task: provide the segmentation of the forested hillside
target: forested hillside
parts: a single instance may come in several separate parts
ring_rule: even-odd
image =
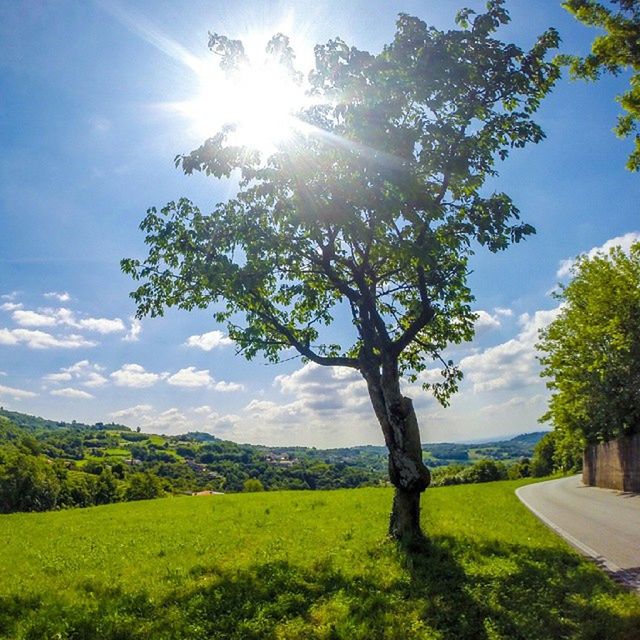
[[[293,489],[332,489],[380,485],[388,482],[385,447],[367,446],[323,450],[301,447],[270,447],[235,443],[201,432],[172,435],[147,434],[113,423],[97,423],[93,425],[60,422],[0,409],[0,512],[37,511],[158,497],[167,493],[230,492]],[[526,464],[519,460],[530,457],[541,433],[519,436],[508,441],[469,445],[445,443],[424,445],[424,456],[428,466],[439,467],[434,474],[435,484],[452,484],[500,479],[509,475],[505,461],[516,471],[511,477],[528,475]]]

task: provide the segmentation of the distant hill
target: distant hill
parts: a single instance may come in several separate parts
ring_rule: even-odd
[[[535,432],[527,433],[515,436],[507,442],[515,443],[516,442],[534,446],[539,442],[542,437],[548,433],[548,431],[539,431]]]
[[[188,432],[179,436],[184,438],[185,440],[189,440],[203,442],[211,442],[216,441],[221,439],[209,433],[203,432],[199,432]]]
[[[75,429],[79,430],[86,429],[115,429],[123,431],[128,430],[132,430],[128,427],[115,423],[110,423],[106,425],[102,422],[90,425],[73,421],[69,423],[62,421],[55,421],[23,413],[7,410],[0,406],[0,416],[4,416],[14,424],[29,430],[42,429]]]
[[[523,457],[530,457],[536,444],[547,432],[540,431],[517,435],[509,439],[479,441],[467,443],[424,443],[422,448],[431,464],[438,465],[484,458],[499,460],[508,460]],[[290,446],[270,446],[232,443],[233,445],[257,450],[266,455],[295,457],[301,455],[319,459],[344,462],[363,457],[368,459],[382,457],[386,459],[387,451],[384,446],[368,445],[323,449],[312,447]],[[70,422],[55,421],[36,416],[8,410],[0,407],[0,416],[6,417],[15,425],[31,431],[46,430],[102,431],[134,432],[131,428],[121,424],[99,422],[91,425],[75,421]],[[206,432],[195,431],[173,436],[157,436],[168,440],[199,443],[231,443]],[[139,434],[135,438],[124,436],[126,440],[146,440],[150,434]]]
[[[544,436],[546,432],[534,432],[516,436],[510,439],[477,443],[425,443],[422,450],[426,453],[427,461],[436,467],[444,461],[444,464],[466,462],[472,462],[479,459],[490,459],[500,461],[513,461],[519,458],[531,458],[533,450],[538,441]]]

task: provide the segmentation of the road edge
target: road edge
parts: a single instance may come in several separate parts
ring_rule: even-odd
[[[530,485],[525,485],[515,490],[515,494],[522,504],[530,511],[544,524],[565,540],[578,551],[594,560],[595,564],[607,573],[616,582],[635,591],[640,595],[640,587],[636,578],[620,567],[611,561],[599,554],[593,549],[580,541],[529,504],[525,498],[521,495],[521,490]],[[553,482],[556,480],[548,480],[547,482]]]

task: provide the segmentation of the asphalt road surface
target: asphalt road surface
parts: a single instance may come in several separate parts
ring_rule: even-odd
[[[598,564],[620,582],[640,591],[640,495],[584,486],[579,475],[520,487],[516,492],[521,501],[538,517],[580,551],[594,558]]]

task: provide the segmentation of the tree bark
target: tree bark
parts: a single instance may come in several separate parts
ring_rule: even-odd
[[[389,526],[389,535],[396,540],[409,545],[425,539],[420,526],[420,494],[430,485],[430,473],[422,461],[422,451],[418,423],[411,399],[400,394],[399,375],[396,364],[392,362],[390,366],[383,367],[382,372],[377,368],[371,368],[363,371],[374,410],[381,426],[389,453],[389,473],[390,479],[395,488],[395,493]]]
[[[396,486],[389,526],[389,535],[396,540],[400,541],[408,545],[424,537],[420,524],[420,501],[421,493],[418,491],[406,491]]]
[[[430,484],[430,473],[422,460],[422,451],[418,423],[411,399],[407,397],[402,397],[402,423],[403,438],[400,446],[394,441],[394,448],[389,451],[389,471],[391,480],[395,487],[395,492],[389,527],[389,535],[393,538],[407,544],[411,544],[424,538],[420,523],[420,504],[421,494]]]

